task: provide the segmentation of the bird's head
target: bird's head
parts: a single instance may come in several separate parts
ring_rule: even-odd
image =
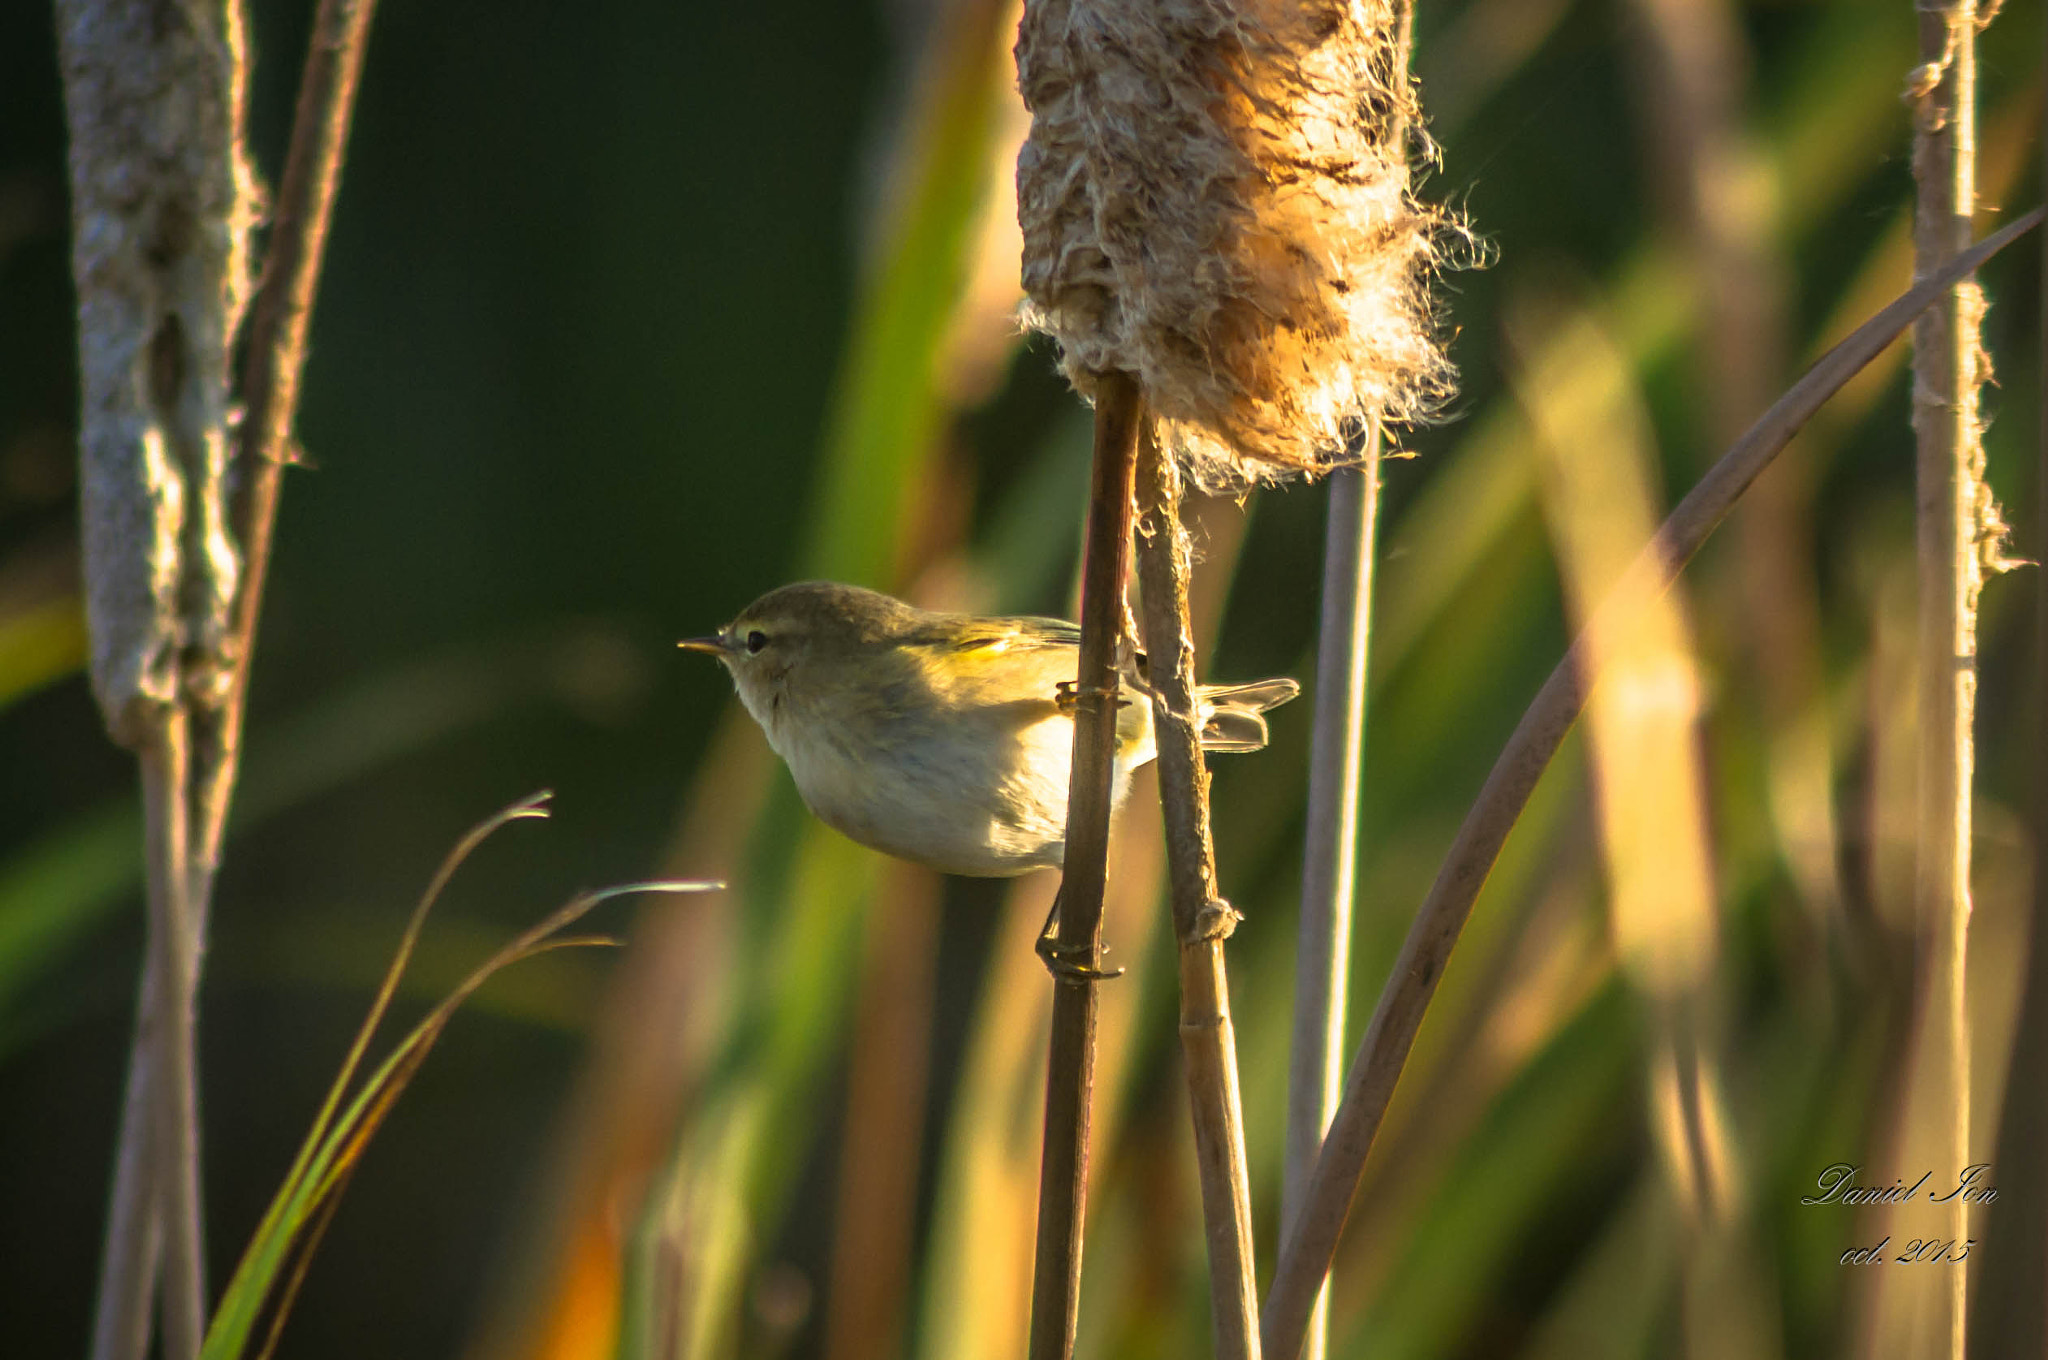
[[[742,701],[764,727],[771,727],[783,699],[795,692],[809,699],[826,699],[862,685],[869,671],[878,671],[923,616],[918,611],[878,592],[830,582],[801,582],[776,589],[756,600],[716,634],[681,640],[679,647],[716,656],[732,675]]]

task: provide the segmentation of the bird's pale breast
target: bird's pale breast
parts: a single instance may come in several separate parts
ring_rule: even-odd
[[[948,678],[942,688],[924,682],[926,672],[907,666],[896,679],[826,705],[793,693],[781,710],[757,715],[813,813],[857,842],[947,872],[976,876],[1007,876],[1061,864],[1074,723],[1056,701],[1058,683],[1073,676],[1072,647],[991,650],[938,672]],[[1121,725],[1116,791],[1120,801],[1132,770],[1151,757],[1150,728],[1141,703]]]

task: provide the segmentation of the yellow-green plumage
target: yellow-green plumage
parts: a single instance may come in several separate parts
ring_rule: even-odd
[[[717,654],[732,673],[741,699],[789,768],[805,802],[819,818],[862,844],[943,871],[975,876],[1006,876],[1061,863],[1073,727],[1059,693],[1077,674],[1079,630],[1068,622],[1027,616],[987,617],[925,612],[873,591],[822,581],[786,586],[763,596],[716,636],[682,644]],[[1285,679],[1202,690],[1205,748],[1252,751],[1265,743],[1264,711],[1295,696],[1299,687]],[[1134,691],[1119,711],[1115,793],[1120,802],[1132,771],[1154,758],[1150,703]]]

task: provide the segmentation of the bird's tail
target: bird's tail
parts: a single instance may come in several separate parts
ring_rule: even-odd
[[[1198,691],[1204,719],[1200,742],[1205,751],[1232,753],[1252,752],[1264,748],[1268,740],[1268,726],[1262,714],[1299,696],[1301,686],[1291,678],[1282,677],[1239,685],[1203,686]]]

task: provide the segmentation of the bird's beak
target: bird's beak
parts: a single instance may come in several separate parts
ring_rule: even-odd
[[[721,657],[728,655],[735,649],[720,635],[681,639],[677,644],[680,649],[705,653]]]

